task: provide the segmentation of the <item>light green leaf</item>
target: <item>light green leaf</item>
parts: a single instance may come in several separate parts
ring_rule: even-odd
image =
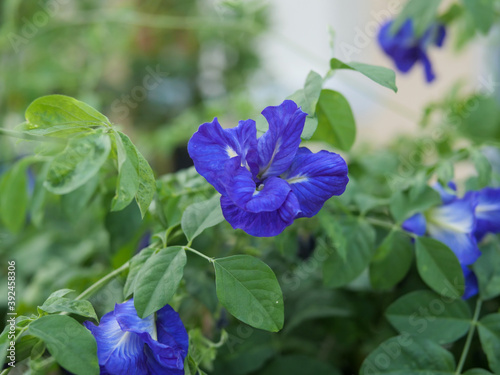
[[[112,126],[106,117],[90,106],[82,102],[70,97],[62,95],[50,95],[41,97],[32,102],[27,109],[25,116],[31,129],[42,129],[57,126],[83,126],[87,127],[104,126]]]
[[[441,0],[409,0],[406,4],[395,20],[392,31],[395,32],[402,26],[407,19],[411,18],[412,20],[416,37],[422,36],[427,29],[436,21],[437,13]]]
[[[348,102],[343,95],[338,92],[330,90],[322,90],[320,96],[316,109],[318,121],[318,125],[316,131],[311,139],[325,142],[344,151],[348,151],[354,143],[356,135],[356,129],[355,120]]]
[[[69,298],[54,296],[56,297],[50,297],[46,300],[42,306],[38,306],[39,311],[43,311],[50,314],[64,312],[76,314],[81,316],[90,318],[94,319],[98,322],[98,318],[92,305],[89,301],[85,300],[74,300]]]
[[[473,268],[478,279],[480,293],[482,300],[488,300],[496,297],[500,295],[500,245],[494,242],[482,248],[482,254],[473,266]]]
[[[139,317],[144,318],[150,315],[168,304],[175,293],[182,278],[185,264],[186,264],[186,254],[182,247],[175,246],[173,247],[168,247],[149,257],[140,270],[137,277],[134,292],[134,303]]]
[[[416,250],[417,268],[420,275],[426,284],[432,289],[441,295],[453,298],[459,298],[463,295],[465,283],[462,269],[456,256],[446,245],[434,239],[425,237],[418,237],[416,240]]]
[[[478,188],[482,188],[489,185],[491,178],[492,171],[492,167],[489,161],[484,154],[477,150],[473,150],[471,156],[473,162],[475,166],[478,176],[477,175]]]
[[[377,249],[370,265],[370,281],[373,287],[379,289],[389,289],[393,287],[403,279],[409,271],[413,258],[413,247],[409,237],[400,231],[392,231],[388,235]]]
[[[438,294],[431,291],[417,291],[406,294],[390,305],[386,312],[386,316],[390,323],[401,333],[406,332],[415,337],[420,338],[429,339],[441,344],[452,343],[465,335],[470,327],[472,318],[471,312],[468,306],[461,298],[455,299],[444,298]]]
[[[345,243],[345,258],[337,251],[329,251],[330,253],[323,265],[323,274],[324,282],[327,287],[336,288],[347,284],[357,278],[367,267],[375,251],[375,232],[372,226],[362,219],[350,218],[344,218],[340,224]]]
[[[147,212],[156,192],[156,183],[154,175],[152,169],[147,161],[137,149],[136,149],[138,161],[138,170],[139,184],[137,192],[135,198],[140,209],[143,218]]]
[[[1,334],[0,335],[0,369],[1,367],[2,369],[6,359],[8,349],[10,344],[9,333],[9,329],[10,325],[6,324]]]
[[[361,367],[360,375],[384,374],[391,375],[421,375],[425,374],[434,375],[455,375],[455,361],[453,355],[438,344],[430,340],[418,339],[406,334],[391,338],[385,341],[366,358]]]
[[[391,69],[379,66],[361,63],[357,62],[353,62],[345,63],[333,57],[330,61],[330,67],[332,70],[343,69],[354,70],[364,75],[373,81],[379,84],[396,92],[398,91],[395,80],[396,79],[395,72]]]
[[[54,357],[59,364],[67,370],[77,375],[99,375],[99,368],[97,356],[97,346],[94,336],[85,328],[75,320],[67,316],[61,315],[50,315],[44,316],[32,322],[29,326],[28,333],[44,341],[50,354]]]
[[[123,290],[123,294],[126,299],[134,292],[135,286],[137,282],[137,278],[140,270],[147,260],[152,256],[156,249],[150,248],[146,248],[142,250],[130,260],[130,264],[129,271]]]
[[[114,134],[115,143],[117,148],[118,166],[118,175],[116,192],[111,205],[111,211],[118,211],[123,209],[128,206],[133,199],[137,192],[139,187],[139,178],[138,174],[139,162],[137,154],[137,149],[126,135],[120,132]]]
[[[500,349],[500,313],[488,315],[482,318],[479,323],[478,326],[479,335],[482,347],[487,356],[490,369],[496,374],[500,373],[500,355],[499,357]]]
[[[489,32],[496,19],[497,16],[495,12],[495,0],[462,0],[467,15],[471,16],[474,21],[476,28],[480,30],[481,33],[486,34]]]
[[[306,116],[304,127],[301,137],[304,140],[309,140],[314,134],[317,128],[318,124],[318,119],[315,117]]]
[[[302,106],[302,110],[312,116],[314,115],[316,107],[322,88],[323,82],[323,78],[317,73],[313,71],[310,71],[306,79],[304,87],[304,95],[306,103]]]
[[[77,218],[79,214],[83,212],[88,205],[97,189],[100,179],[99,173],[97,173],[87,181],[85,183],[69,193],[61,196],[61,204],[64,211],[69,217],[75,217]]]
[[[83,137],[77,137],[70,139],[67,146],[64,151],[57,155],[50,164],[47,179],[43,185],[54,194],[66,194],[76,189],[84,184],[94,176],[100,169],[107,159],[111,149],[111,142],[108,135],[100,132]]]
[[[216,275],[216,288],[219,301],[235,317],[245,323],[257,328],[277,333],[283,326],[284,318],[284,307],[281,289],[274,273],[269,266],[258,259],[247,255],[237,255],[224,258],[215,259],[214,264]]]
[[[27,175],[27,169],[31,160],[25,158],[18,162],[2,176],[0,183],[0,217],[4,225],[13,233],[17,233],[21,230],[25,223],[28,204]]]
[[[182,229],[186,236],[189,242],[202,233],[206,229],[216,225],[223,221],[224,217],[221,210],[220,201],[220,195],[216,194],[211,198],[205,201],[194,203],[187,207],[183,214],[181,223]]]
[[[424,186],[420,188],[416,186],[408,191],[395,193],[391,198],[390,205],[389,207],[392,214],[397,223],[401,223],[406,219],[418,212],[422,212],[431,207],[439,205],[442,203],[441,198],[438,192],[428,186]]]

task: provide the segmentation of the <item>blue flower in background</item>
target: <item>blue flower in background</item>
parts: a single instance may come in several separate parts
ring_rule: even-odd
[[[476,206],[475,215],[476,217],[476,227],[474,233],[475,237],[479,242],[487,233],[500,233],[500,188],[485,188],[476,192],[468,192],[465,197],[471,201],[476,200]]]
[[[184,360],[188,352],[188,335],[178,314],[168,304],[157,312],[155,321],[154,314],[144,319],[140,319],[135,309],[132,299],[124,303],[115,305],[114,311],[108,313],[103,316],[98,326],[88,321],[83,323],[91,332],[97,340],[97,351],[101,374],[116,375],[180,375],[184,374]]]
[[[434,24],[429,27],[421,37],[416,37],[412,19],[409,19],[394,33],[392,27],[394,21],[391,21],[382,26],[379,32],[378,39],[380,45],[386,54],[392,58],[398,70],[404,73],[408,72],[414,65],[417,61],[421,61],[424,67],[426,79],[427,82],[432,82],[435,78],[431,63],[427,54],[427,50],[431,45],[442,46],[446,35],[445,27],[440,24]]]
[[[468,298],[476,294],[478,290],[477,279],[471,270],[467,267],[475,262],[481,254],[477,244],[475,233],[476,227],[476,211],[477,201],[475,196],[468,195],[460,199],[453,193],[437,184],[434,188],[440,193],[443,205],[431,208],[424,213],[418,213],[408,219],[402,224],[402,228],[421,237],[426,233],[431,237],[447,245],[456,255],[462,267],[466,284],[466,289],[463,298]],[[449,184],[450,189],[455,190],[455,184]]]
[[[297,218],[315,216],[326,201],[334,195],[339,195],[344,192],[348,182],[346,162],[336,153],[324,151],[313,153],[308,148],[299,148],[306,115],[293,101],[287,100],[280,105],[267,107],[262,113],[269,123],[269,130],[257,139],[256,125],[254,120],[240,121],[237,127],[223,130],[216,118],[211,122],[202,124],[188,143],[188,150],[196,169],[221,195],[221,206],[225,218],[235,229],[239,228],[254,236],[274,236],[279,234]]]

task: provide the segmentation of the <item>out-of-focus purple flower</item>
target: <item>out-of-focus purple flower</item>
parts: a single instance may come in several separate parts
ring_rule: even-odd
[[[225,218],[235,229],[239,228],[254,236],[266,237],[278,235],[297,218],[315,216],[328,198],[343,193],[348,182],[347,165],[340,155],[325,151],[313,153],[308,148],[299,148],[306,115],[293,101],[287,100],[280,105],[267,107],[262,113],[269,123],[269,130],[258,139],[256,135],[256,123],[252,120],[240,121],[237,127],[224,130],[215,118],[211,123],[202,124],[188,143],[188,150],[196,169],[221,195],[221,207]]]
[[[476,202],[475,216],[476,218],[476,226],[474,234],[478,242],[488,233],[500,233],[500,188],[490,188],[488,187],[476,192],[468,192],[465,197],[465,198]]]
[[[422,36],[416,37],[413,21],[408,18],[398,30],[393,30],[393,25],[394,21],[390,21],[383,25],[378,34],[378,40],[380,45],[386,54],[392,58],[398,70],[406,74],[414,65],[417,61],[421,61],[424,67],[426,79],[427,82],[432,82],[435,78],[431,63],[426,52],[431,45],[442,47],[446,34],[445,27],[441,24],[436,23],[431,25]]]
[[[402,224],[402,228],[419,236],[427,234],[431,237],[436,239],[448,246],[456,255],[462,267],[466,284],[466,291],[463,298],[468,298],[473,295],[477,294],[477,280],[471,270],[467,267],[475,262],[481,254],[477,244],[475,233],[476,227],[476,211],[477,201],[474,196],[467,195],[463,198],[459,198],[451,191],[456,189],[454,184],[449,184],[450,190],[446,189],[439,185],[433,187],[440,193],[443,205],[431,208],[423,213],[418,213],[409,218]]]
[[[184,360],[188,352],[188,336],[185,328],[178,314],[168,304],[152,315],[144,319],[139,318],[132,299],[121,304],[116,304],[114,311],[108,313],[103,316],[98,326],[88,321],[84,322],[85,327],[90,330],[96,339],[98,359],[102,374],[115,375],[155,375],[159,374],[172,375],[184,375]]]

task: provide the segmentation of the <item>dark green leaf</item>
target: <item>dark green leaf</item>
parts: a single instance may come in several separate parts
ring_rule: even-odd
[[[187,207],[182,217],[181,225],[183,231],[190,242],[206,229],[216,225],[223,221],[224,217],[221,210],[220,201],[220,195],[216,194],[211,198],[205,201],[194,203]]]
[[[416,240],[416,255],[418,272],[426,284],[432,289],[441,295],[453,298],[458,298],[463,295],[465,283],[462,269],[456,256],[446,245],[434,239],[425,237],[418,237]]]
[[[76,189],[84,184],[96,174],[107,159],[111,149],[111,142],[109,136],[103,133],[96,133],[83,137],[77,137],[70,139],[67,146],[63,152],[56,156],[50,164],[47,179],[44,184],[47,189],[55,194],[66,194]]]
[[[398,91],[395,80],[396,79],[395,72],[392,70],[384,67],[373,65],[356,62],[345,63],[333,57],[330,61],[330,67],[332,70],[343,69],[353,70],[358,72],[364,75],[373,81],[396,92]]]
[[[323,264],[323,276],[325,285],[332,288],[340,287],[347,284],[352,281],[362,273],[368,265],[375,251],[375,232],[372,226],[362,219],[348,218],[344,218],[340,224],[343,236],[345,239],[345,258],[342,257],[342,253],[337,250],[331,251],[329,256]]]
[[[284,309],[282,292],[274,272],[264,263],[258,259],[247,255],[237,255],[224,258],[215,259],[214,264],[216,275],[216,288],[219,301],[234,316],[245,323],[257,328],[277,333],[283,326],[284,318]]]
[[[50,354],[54,357],[59,364],[67,370],[77,375],[99,375],[99,368],[97,356],[97,347],[96,342],[92,334],[75,320],[67,316],[61,315],[50,315],[41,317],[30,324],[28,330],[29,334],[39,338],[44,341]]]
[[[410,217],[415,213],[422,212],[431,207],[439,205],[442,203],[441,198],[438,192],[428,186],[425,186],[417,190],[415,186],[409,191],[395,193],[391,198],[390,207],[390,211],[397,223],[401,223],[406,219]]]
[[[122,210],[130,204],[137,192],[139,187],[139,178],[138,174],[139,162],[136,148],[127,136],[120,132],[114,134],[117,151],[118,163],[118,175],[116,191],[115,195],[112,201],[111,210],[116,211]]]
[[[325,142],[344,151],[348,151],[354,143],[356,135],[356,127],[354,118],[349,104],[343,95],[338,92],[330,90],[322,90],[320,96],[316,109],[318,121],[318,125],[316,131],[311,139]]]
[[[370,281],[373,287],[379,289],[389,289],[393,287],[405,277],[409,270],[413,259],[413,247],[409,237],[400,231],[392,231],[388,235],[377,249],[370,265]]]
[[[442,296],[431,291],[414,291],[403,296],[389,306],[386,312],[386,316],[390,323],[401,333],[408,333],[415,337],[432,340],[440,344],[445,344],[453,342],[466,334],[471,324],[472,316],[468,305],[461,299],[450,299]]]
[[[280,356],[274,359],[264,370],[259,372],[260,375],[305,375],[304,369],[307,369],[307,374],[322,375],[340,375],[339,371],[331,366],[329,363],[320,361],[314,358],[301,355],[288,355],[284,356]]]
[[[29,124],[32,129],[42,129],[60,125],[67,126],[84,126],[88,127],[101,126],[112,126],[106,117],[93,108],[82,102],[70,97],[61,95],[50,95],[41,97],[32,102],[27,109],[25,116]]]
[[[487,356],[490,369],[495,373],[500,373],[500,355],[499,357],[500,349],[500,313],[488,315],[482,318],[479,323],[478,326],[479,335],[482,347]]]
[[[482,249],[482,254],[473,266],[476,275],[478,279],[480,294],[482,299],[486,300],[494,298],[500,295],[500,247],[498,243],[492,243]]]
[[[438,344],[429,340],[419,339],[412,337],[408,334],[404,334],[387,340],[371,353],[362,364],[360,375],[386,374],[395,375],[455,375],[455,361],[453,355]]]
[[[147,260],[152,256],[155,251],[155,248],[146,248],[142,250],[130,260],[130,264],[129,271],[123,290],[123,294],[125,298],[128,298],[133,292],[135,288],[137,282],[137,278],[140,270]]]
[[[182,278],[184,267],[186,263],[186,254],[182,247],[175,246],[163,249],[149,258],[140,270],[138,274],[134,291],[134,304],[138,314],[141,318],[145,318],[168,304],[175,293]]]
[[[471,369],[465,372],[463,375],[493,375],[492,373],[483,369],[475,368],[476,369]]]

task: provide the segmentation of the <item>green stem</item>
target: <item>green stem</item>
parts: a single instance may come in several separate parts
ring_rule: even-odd
[[[462,353],[456,370],[455,375],[461,374],[463,367],[469,351],[473,336],[474,336],[475,329],[477,325],[481,309],[482,304],[482,300],[478,297],[475,310],[471,324]]]
[[[96,292],[111,280],[117,276],[122,272],[126,270],[130,267],[130,261],[128,261],[119,268],[108,274],[99,280],[88,288],[77,297],[76,296],[76,300],[80,300],[88,298]]]
[[[393,223],[375,218],[371,217],[365,217],[366,221],[374,225],[382,227],[389,229],[394,230],[398,227]]]
[[[209,257],[202,253],[188,246],[183,246],[184,250],[187,250],[199,256],[204,258],[210,262],[210,263],[214,263],[214,258]]]

